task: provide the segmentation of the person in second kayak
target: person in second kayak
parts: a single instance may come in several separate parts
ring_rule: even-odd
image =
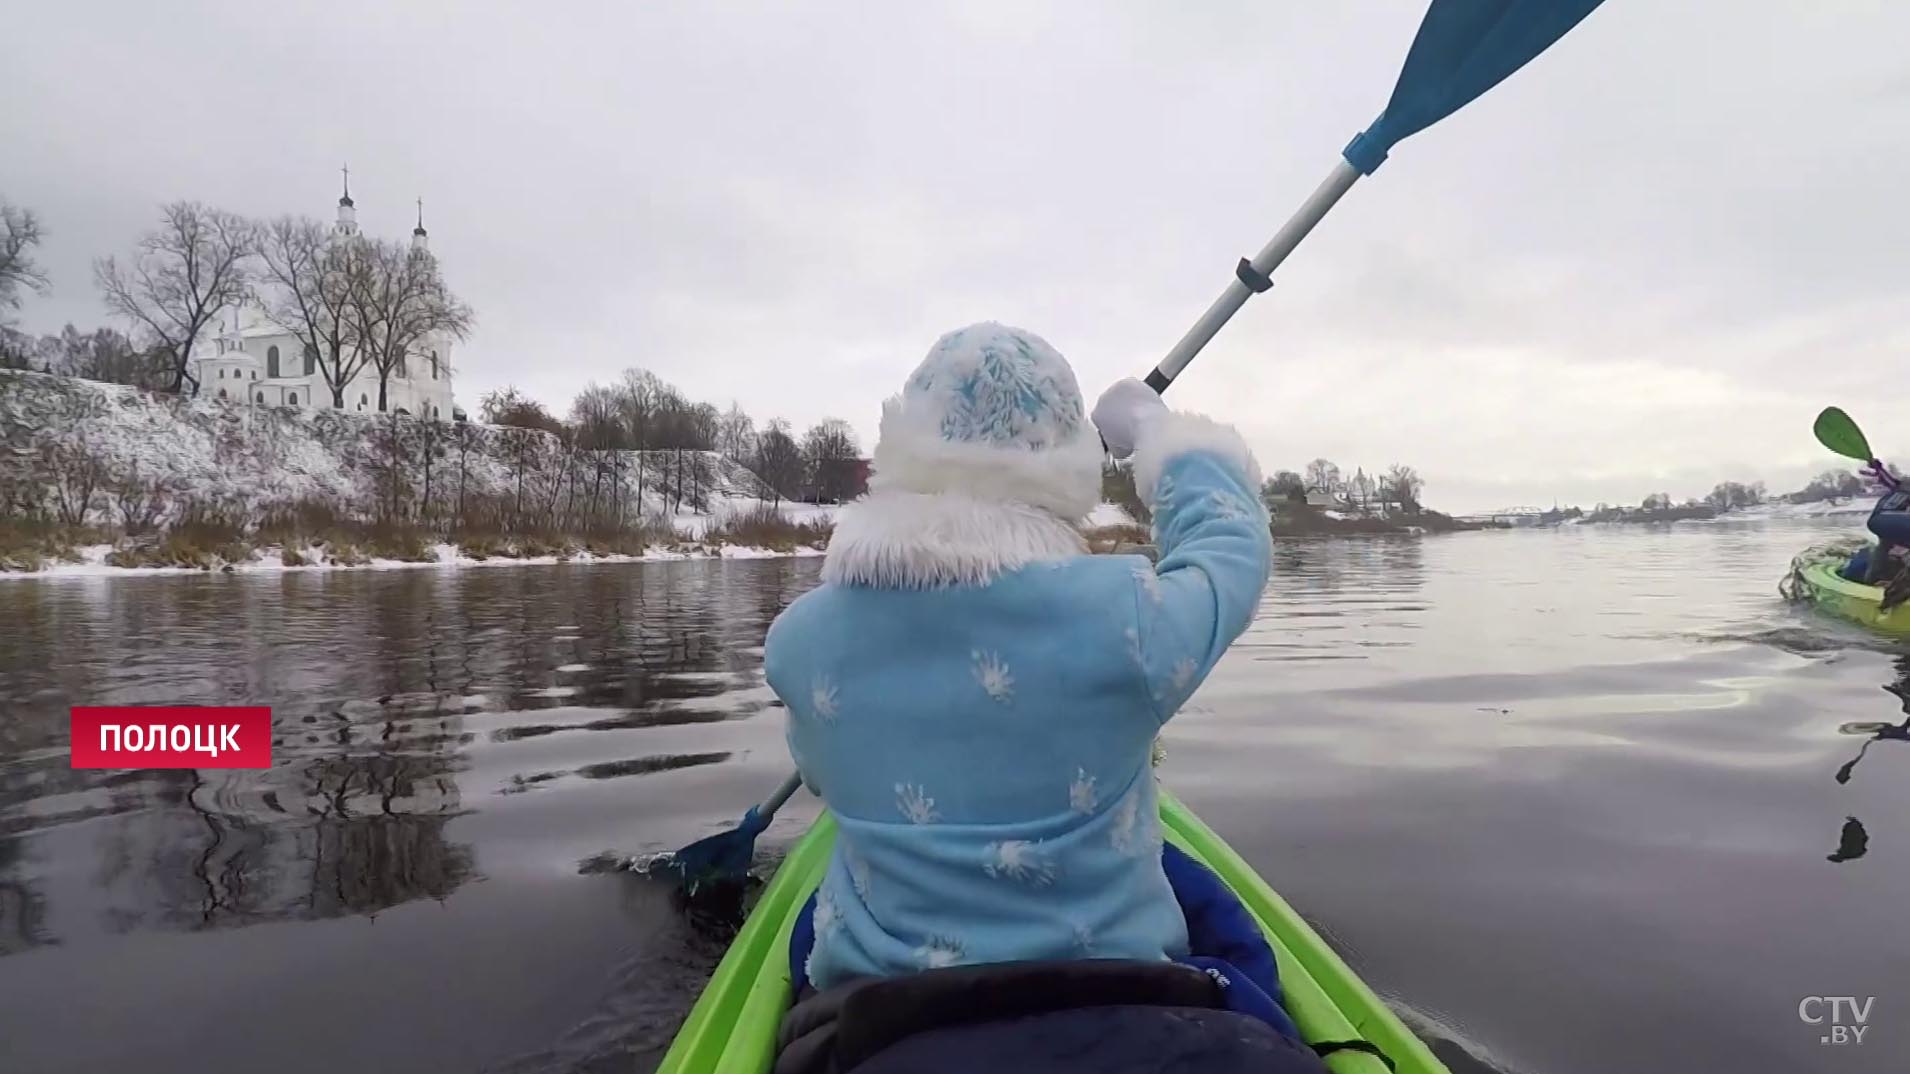
[[[1880,465],[1864,468],[1863,474],[1884,486],[1885,491],[1874,507],[1867,521],[1867,527],[1878,539],[1878,544],[1858,550],[1840,573],[1848,579],[1870,585],[1884,586],[1903,570],[1906,554],[1910,552],[1910,493],[1888,469]]]
[[[793,603],[769,630],[765,659],[768,682],[789,709],[788,740],[800,771],[839,823],[839,837],[814,909],[815,942],[806,970],[816,988],[955,965],[1088,958],[1160,961],[1188,955],[1187,924],[1165,874],[1150,751],[1155,737],[1251,619],[1268,575],[1271,545],[1255,461],[1238,433],[1201,417],[1171,413],[1146,385],[1125,380],[1103,395],[1090,424],[1071,368],[1046,341],[1021,330],[985,323],[945,335],[884,408],[868,497],[842,510],[824,564],[822,586]],[[1136,488],[1155,513],[1159,566],[1142,557],[1090,556],[1076,525],[1098,502],[1104,441],[1118,457],[1133,453]]]

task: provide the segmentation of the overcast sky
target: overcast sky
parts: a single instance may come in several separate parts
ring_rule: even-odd
[[[1381,108],[1424,6],[1422,0],[991,3],[295,4],[16,4],[0,84],[0,195],[43,216],[53,293],[21,311],[29,330],[101,322],[90,259],[127,250],[166,199],[191,198],[250,214],[333,214],[343,161],[365,230],[403,239],[418,195],[450,282],[480,314],[458,366],[460,404],[508,382],[562,411],[580,386],[641,365],[699,397],[804,424],[839,415],[871,438],[880,406],[943,330],[990,318],[1036,330],[1071,358],[1087,392],[1149,369],[1329,169],[1341,146]],[[1454,509],[1698,495],[1725,477],[1791,487],[1830,462],[1808,433],[1819,406],[1844,404],[1886,449],[1909,447],[1910,331],[1910,5],[1889,0],[1611,0],[1555,48],[1464,111],[1408,141],[1347,199],[1176,384],[1170,401],[1239,424],[1270,471],[1323,455],[1350,469],[1416,464],[1434,505]]]

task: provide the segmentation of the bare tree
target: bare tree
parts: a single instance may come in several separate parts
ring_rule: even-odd
[[[97,494],[105,480],[105,466],[83,435],[78,440],[49,443],[42,449],[43,469],[51,479],[46,483],[52,495],[59,522],[69,525],[84,525],[95,504]]]
[[[428,337],[441,336],[462,340],[470,333],[474,312],[446,288],[436,260],[430,253],[391,242],[366,243],[367,267],[351,286],[350,318],[357,345],[379,377],[378,411],[387,411],[389,383],[393,376],[405,377],[407,360]]]
[[[1304,479],[1298,473],[1288,470],[1276,471],[1272,477],[1263,482],[1260,494],[1263,503],[1270,511],[1278,509],[1280,505],[1296,500],[1304,501],[1307,491]]]
[[[83,333],[70,324],[57,336],[43,337],[40,352],[51,356],[52,367],[63,374],[90,380],[149,388],[157,388],[170,370],[164,353],[140,349],[124,334],[109,327]]]
[[[480,400],[480,416],[485,423],[527,429],[540,430],[562,436],[567,430],[561,420],[552,415],[538,402],[514,387],[508,386],[485,394]]]
[[[812,496],[818,502],[841,502],[857,495],[856,464],[859,460],[859,449],[853,429],[843,420],[830,418],[818,423],[804,435],[802,450]]]
[[[778,507],[783,498],[792,498],[799,494],[804,476],[804,462],[801,450],[792,436],[789,424],[781,419],[771,419],[758,437],[754,467],[758,476],[771,489]]]
[[[157,475],[149,479],[141,477],[136,463],[117,480],[109,484],[107,490],[112,496],[120,518],[123,531],[130,536],[139,536],[154,529],[176,491],[163,476]]]
[[[723,413],[718,422],[716,438],[717,450],[732,461],[746,465],[755,454],[756,436],[753,420],[733,401],[729,410]]]
[[[22,291],[44,293],[49,287],[49,281],[44,271],[33,259],[34,250],[42,241],[43,233],[39,219],[31,210],[19,208],[0,198],[0,313],[20,307]]]
[[[369,352],[357,345],[352,299],[374,265],[371,245],[359,237],[333,237],[324,225],[307,217],[283,216],[260,227],[261,281],[269,287],[264,298],[272,320],[298,338],[305,352],[299,359],[309,357],[331,394],[333,408],[345,409],[345,390],[369,362]]]
[[[1338,493],[1343,486],[1340,470],[1335,464],[1323,458],[1317,458],[1308,464],[1305,470],[1305,483],[1308,491],[1325,493],[1330,495]]]
[[[573,403],[571,414],[577,445],[580,450],[594,453],[591,465],[591,485],[586,512],[594,523],[602,521],[606,515],[601,503],[605,478],[610,480],[610,515],[619,526],[622,520],[622,450],[627,444],[627,435],[621,417],[621,400],[618,388],[588,383]]]
[[[1421,496],[1425,484],[1414,468],[1401,464],[1393,464],[1380,483],[1385,499],[1395,504],[1405,513],[1416,514],[1421,510]]]
[[[142,237],[130,265],[123,266],[110,257],[95,262],[95,276],[108,309],[145,329],[171,358],[169,391],[183,392],[189,380],[195,393],[198,385],[190,372],[191,351],[202,333],[223,311],[241,303],[249,292],[254,229],[243,217],[183,200],[162,207],[162,227]]]

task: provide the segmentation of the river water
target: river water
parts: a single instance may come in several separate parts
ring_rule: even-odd
[[[779,780],[787,764],[776,702],[761,680],[761,639],[774,614],[817,581],[815,560],[0,581],[0,1071],[48,1071],[642,1071],[654,1064],[722,948],[677,910],[662,883],[602,864],[709,835]],[[1561,1074],[1906,1070],[1910,1048],[1910,654],[1783,604],[1773,590],[1793,552],[1850,524],[1726,522],[1282,543],[1260,617],[1170,729],[1164,776],[1461,1069]],[[266,772],[74,772],[65,753],[72,704],[270,703],[277,765]],[[1833,1046],[1798,1014],[1806,996],[1875,996],[1862,1044]],[[769,857],[797,835],[815,807],[800,797],[762,842]]]

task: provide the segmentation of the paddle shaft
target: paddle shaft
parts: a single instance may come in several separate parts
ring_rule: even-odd
[[[762,802],[757,808],[759,816],[766,820],[774,815],[802,786],[802,776],[800,771],[793,771],[769,798]]]
[[[1331,173],[1253,259],[1243,260],[1236,269],[1235,279],[1145,380],[1147,384],[1161,393],[1250,298],[1271,286],[1270,276],[1363,174],[1343,157],[1337,161]]]

